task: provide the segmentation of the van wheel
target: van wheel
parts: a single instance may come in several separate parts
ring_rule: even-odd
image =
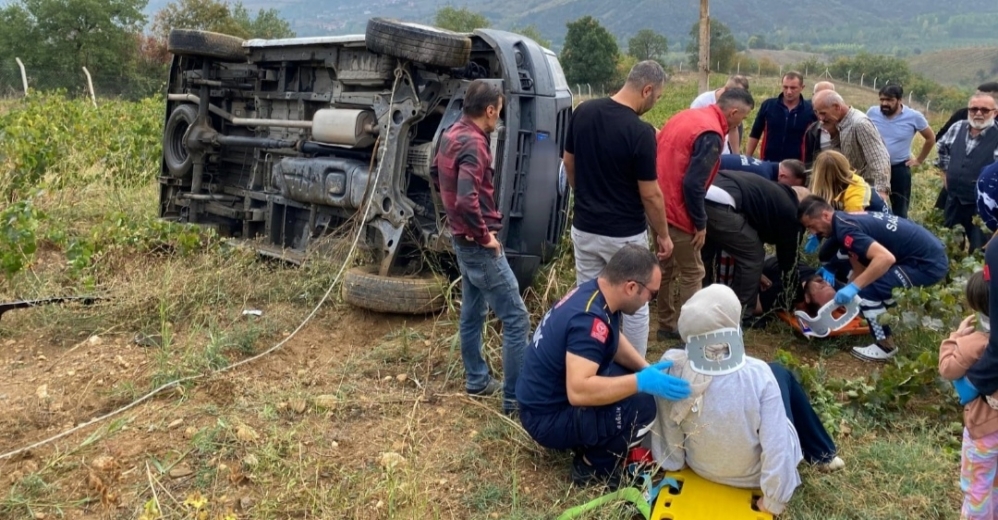
[[[442,310],[446,304],[445,292],[448,284],[445,279],[437,276],[409,277],[379,276],[375,266],[364,266],[347,270],[344,275],[342,290],[342,297],[348,304],[378,312],[404,314],[425,314]]]
[[[470,61],[471,40],[465,35],[421,24],[382,18],[373,18],[368,21],[365,38],[368,49],[374,52],[425,64],[451,68],[463,67]]]
[[[511,270],[518,283],[519,291],[521,295],[525,295],[527,290],[532,287],[534,281],[541,267],[541,257],[530,255],[518,256],[520,255],[508,255],[507,260]]]
[[[238,63],[247,61],[247,54],[242,46],[244,40],[235,36],[207,31],[187,29],[172,29],[168,37],[167,47],[169,52],[181,56],[190,56],[207,57],[224,62],[233,62]]]
[[[163,143],[163,158],[170,176],[176,178],[182,178],[190,174],[192,167],[192,158],[185,147],[184,138],[189,128],[196,121],[198,113],[197,107],[191,104],[181,104],[176,107],[171,114],[164,128]]]

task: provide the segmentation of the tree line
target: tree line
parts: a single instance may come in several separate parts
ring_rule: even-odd
[[[140,98],[164,91],[170,58],[166,45],[167,36],[173,27],[208,30],[248,38],[252,37],[271,38],[295,36],[289,23],[281,18],[276,9],[261,9],[254,15],[238,1],[231,4],[223,0],[175,0],[153,15],[150,33],[143,30],[149,21],[143,12],[148,0],[16,0],[0,9],[0,77],[0,90],[21,90],[21,81],[15,58],[19,58],[26,67],[30,89],[64,89],[70,92],[83,92],[85,82],[82,68],[86,66],[93,78],[94,90],[103,95]]]
[[[15,0],[0,9],[0,90],[21,90],[15,57],[20,58],[28,70],[30,88],[82,92],[85,84],[82,67],[87,67],[93,77],[95,90],[104,96],[143,97],[164,92],[170,58],[165,39],[173,28],[201,29],[247,38],[284,38],[296,36],[289,23],[273,8],[251,13],[240,1],[216,0],[174,0],[153,15],[149,32],[143,29],[150,21],[143,12],[148,0]],[[559,57],[569,85],[587,84],[610,92],[622,85],[630,68],[639,60],[654,59],[664,65],[669,48],[668,38],[652,29],[642,29],[627,40],[626,51],[619,47],[616,37],[590,15],[566,23],[567,31]],[[866,76],[902,85],[920,99],[939,100],[934,106],[947,108],[965,103],[966,92],[952,87],[945,87],[912,72],[904,59],[861,52],[851,57],[841,57],[827,64],[812,60],[792,67],[822,72],[826,67],[835,78]],[[744,51],[772,47],[761,34],[750,36],[746,46],[739,43],[726,25],[712,18],[710,50],[712,71],[729,72],[739,67],[744,72],[776,75],[781,67],[768,59],[751,59]],[[487,16],[468,9],[448,6],[436,11],[434,25],[461,33],[492,26]],[[699,21],[689,29],[690,40],[685,49],[691,70],[698,61]],[[533,25],[510,29],[551,49],[552,43]]]

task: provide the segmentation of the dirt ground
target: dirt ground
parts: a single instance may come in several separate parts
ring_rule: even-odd
[[[282,349],[253,363],[165,392],[116,417],[20,455],[0,461],[0,479],[21,502],[7,499],[8,514],[49,518],[136,518],[154,501],[165,518],[210,518],[186,515],[211,511],[211,518],[389,518],[425,510],[441,517],[465,518],[469,509],[487,515],[491,504],[488,490],[472,480],[493,474],[521,500],[543,504],[565,500],[566,478],[559,456],[542,450],[498,412],[498,402],[474,401],[463,395],[463,377],[453,321],[448,316],[419,318],[375,314],[345,306],[328,305]],[[0,343],[0,455],[67,430],[128,403],[162,380],[161,347],[136,345],[133,331],[114,331],[100,336],[80,337],[68,334],[49,337],[6,336]],[[822,362],[840,378],[869,373],[874,368],[834,349],[821,350],[780,328],[749,333],[749,354],[770,360],[777,348],[790,349],[798,358]],[[18,322],[39,308],[6,313],[0,327],[21,331]],[[289,333],[285,330],[257,340],[257,353]],[[651,356],[657,356],[666,346],[652,342]],[[230,353],[230,361],[248,358]]]

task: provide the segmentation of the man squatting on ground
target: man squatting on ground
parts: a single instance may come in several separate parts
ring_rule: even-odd
[[[431,173],[437,183],[445,209],[462,278],[462,295],[460,325],[461,354],[466,374],[466,391],[472,395],[493,395],[503,389],[503,411],[508,414],[515,412],[516,402],[515,390],[530,324],[528,313],[519,292],[519,287],[496,235],[501,227],[501,215],[495,205],[492,162],[488,136],[494,130],[503,107],[504,98],[499,87],[476,79],[468,87],[465,93],[462,117],[442,135]],[[503,345],[502,349],[504,385],[491,377],[481,350],[482,331],[489,306],[503,323]]]
[[[563,160],[568,181],[574,192],[574,217],[571,231],[577,280],[579,285],[596,277],[616,251],[626,244],[647,245],[649,224],[655,234],[659,258],[667,258],[672,252],[673,246],[666,217],[664,200],[656,176],[656,145],[654,128],[639,117],[652,108],[660,97],[666,80],[665,72],[656,61],[641,61],[632,68],[623,88],[612,97],[587,101],[577,107],[567,129]],[[649,329],[649,308],[645,306],[624,317],[622,332],[642,356],[646,354]]]
[[[622,315],[632,314],[648,304],[660,287],[661,273],[656,257],[644,245],[626,244],[613,255],[599,276],[574,288],[549,310],[535,330],[532,344],[526,349],[523,368],[516,391],[522,424],[533,439],[546,448],[573,450],[572,479],[581,486],[597,480],[608,481],[613,488],[628,450],[641,442],[657,414],[653,396],[669,399],[684,399],[690,392],[687,382],[662,372],[671,364],[666,362],[651,366],[620,331]]]
[[[801,223],[813,234],[825,238],[835,246],[828,250],[844,249],[848,254],[852,269],[849,283],[837,291],[834,301],[842,306],[858,295],[862,314],[867,320],[875,340],[870,346],[852,348],[852,355],[867,361],[884,361],[896,355],[897,348],[892,339],[889,326],[878,324],[878,316],[885,312],[885,306],[893,304],[892,289],[930,286],[942,280],[948,270],[948,260],[944,246],[939,239],[919,225],[895,215],[876,212],[852,214],[834,210],[826,201],[812,195],[802,201],[798,213]],[[829,259],[819,258],[824,262]]]

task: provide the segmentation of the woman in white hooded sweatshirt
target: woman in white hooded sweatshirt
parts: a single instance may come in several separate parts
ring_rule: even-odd
[[[711,481],[739,488],[762,488],[763,496],[757,505],[763,510],[775,514],[781,514],[801,480],[796,467],[804,459],[824,470],[839,470],[845,463],[836,454],[836,447],[811,406],[807,396],[789,371],[777,364],[770,364],[745,355],[740,326],[741,304],[731,288],[715,283],[695,293],[682,307],[677,329],[686,341],[686,348],[668,350],[661,359],[674,361],[669,374],[687,379],[693,390],[689,398],[677,402],[657,399],[658,415],[651,437],[652,451],[656,461],[667,471],[677,471],[687,465],[700,476]]]

